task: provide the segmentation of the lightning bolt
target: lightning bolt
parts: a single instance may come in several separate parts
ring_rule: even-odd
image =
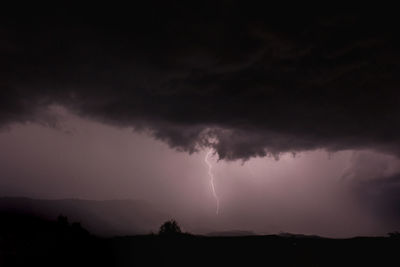
[[[216,202],[216,212],[217,216],[219,212],[219,199],[216,193],[216,192],[214,184],[214,176],[212,172],[212,165],[209,160],[209,158],[212,153],[212,149],[210,149],[207,153],[204,160],[208,167],[208,174],[210,178],[210,183],[212,191],[213,196]]]

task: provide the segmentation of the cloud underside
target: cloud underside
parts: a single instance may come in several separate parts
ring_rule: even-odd
[[[287,13],[283,15],[260,8],[253,10],[225,2],[211,7],[179,7],[172,4],[158,9],[139,7],[134,10],[83,13],[72,15],[65,10],[51,15],[10,14],[0,30],[3,40],[0,44],[0,67],[3,74],[0,79],[0,123],[5,126],[9,123],[40,120],[43,109],[52,104],[64,105],[80,115],[119,126],[132,126],[139,130],[146,129],[155,137],[178,149],[191,152],[202,147],[213,147],[221,159],[232,160],[322,148],[332,151],[344,149],[371,148],[400,155],[400,111],[398,87],[400,83],[400,48],[395,15],[373,13],[356,14],[346,13]]]

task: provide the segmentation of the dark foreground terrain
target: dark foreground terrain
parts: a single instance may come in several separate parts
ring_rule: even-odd
[[[157,265],[172,266],[176,265],[193,266],[217,265],[222,266],[241,264],[245,266],[259,265],[282,266],[399,266],[400,260],[399,246],[400,240],[396,234],[389,237],[365,237],[346,239],[328,239],[316,237],[298,236],[291,235],[277,236],[206,237],[186,234],[166,235],[162,236],[156,235],[135,236],[108,238],[99,238],[91,235],[77,223],[70,223],[66,217],[59,217],[57,221],[49,221],[30,216],[5,213],[0,215],[0,266],[144,266]]]
[[[103,236],[134,235],[149,233],[153,229],[157,229],[163,222],[171,217],[167,214],[161,212],[148,203],[138,200],[108,200],[100,201],[77,199],[62,199],[56,200],[36,199],[21,197],[0,197],[0,213],[9,212],[25,214],[29,214],[52,220],[57,217],[60,213],[67,216],[72,221],[76,221],[81,222],[90,233]]]

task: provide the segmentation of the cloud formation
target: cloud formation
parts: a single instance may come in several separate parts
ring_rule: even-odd
[[[247,7],[227,1],[210,4],[157,3],[143,4],[126,11],[100,7],[76,10],[60,9],[51,13],[8,10],[1,27],[0,61],[0,124],[5,125],[12,122],[35,121],[43,109],[54,103],[63,105],[82,116],[121,126],[133,126],[137,129],[147,129],[157,138],[180,150],[192,152],[202,146],[213,146],[221,159],[231,160],[324,148],[330,151],[365,148],[400,154],[399,96],[400,50],[395,14],[372,12],[356,13],[346,12],[313,12],[286,11],[281,13],[266,7]]]

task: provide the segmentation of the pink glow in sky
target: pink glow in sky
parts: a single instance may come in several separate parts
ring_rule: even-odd
[[[358,184],[392,176],[400,171],[399,160],[395,157],[368,151],[342,151],[330,155],[324,151],[309,151],[294,155],[284,154],[277,160],[271,157],[255,158],[245,162],[238,161],[230,162],[217,160],[216,156],[207,155],[208,149],[191,154],[175,151],[163,143],[152,138],[145,133],[133,132],[131,128],[118,128],[81,118],[60,107],[53,107],[52,113],[58,117],[59,122],[56,128],[35,124],[15,124],[0,132],[0,196],[22,196],[53,199],[68,198],[99,199],[140,199],[169,214],[180,222],[187,230],[197,233],[236,229],[253,231],[257,233],[271,233],[288,232],[334,236],[371,235],[388,233],[394,223],[390,220],[377,216],[357,193]],[[209,170],[204,161],[205,157],[209,159],[214,177],[215,195],[210,186]],[[216,196],[219,202],[218,216],[215,214]]]

